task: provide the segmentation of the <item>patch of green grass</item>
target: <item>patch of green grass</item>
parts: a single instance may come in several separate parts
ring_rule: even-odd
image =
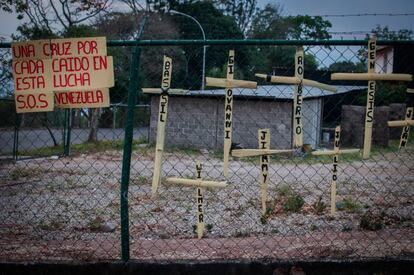
[[[314,231],[318,229],[318,226],[314,224],[311,224],[309,228],[311,231]]]
[[[368,213],[366,213],[360,217],[360,228],[365,230],[374,231],[381,230],[384,226],[384,215],[382,214],[377,214],[366,212]]]
[[[291,189],[290,185],[285,184],[281,184],[281,185],[277,187],[277,194],[280,196],[286,196],[292,193],[292,189]]]
[[[322,215],[324,212],[326,208],[326,204],[322,201],[322,197],[318,197],[320,198],[313,204],[314,211],[315,209],[315,214],[320,215]]]
[[[289,195],[283,205],[283,209],[287,212],[295,213],[300,211],[300,210],[304,204],[304,200],[303,199],[300,195],[296,194],[292,194],[290,195]]]
[[[243,238],[248,237],[250,236],[249,232],[241,231],[236,231],[234,235],[235,238]]]
[[[39,170],[34,168],[27,167],[23,168],[21,167],[19,168],[14,168],[14,169],[10,171],[9,175],[12,180],[17,180],[21,178],[32,177],[37,176],[39,172]]]
[[[341,203],[340,201],[337,205],[338,210],[342,210],[347,212],[348,213],[357,213],[361,211],[362,207],[359,203],[356,202],[349,198],[345,198]]]
[[[55,220],[53,221],[47,222],[43,222],[39,224],[39,227],[43,230],[53,231],[57,230],[61,230],[64,226],[62,222],[60,221]]]
[[[263,225],[267,224],[268,220],[272,214],[273,210],[272,212],[272,208],[268,207],[266,208],[266,212],[261,216],[260,220],[262,225]]]
[[[75,154],[86,153],[93,153],[107,151],[112,150],[119,151],[123,150],[124,143],[122,138],[121,140],[108,141],[110,140],[102,141],[90,142],[86,142],[78,144],[71,144],[70,148],[71,152]],[[30,150],[18,152],[22,155],[34,156],[38,156],[63,155],[63,146],[59,145],[60,146],[47,147]],[[146,149],[144,148],[139,148],[138,145],[147,143],[147,140],[145,137],[146,136],[142,136],[136,140],[133,140],[132,147],[133,150]]]
[[[101,217],[97,216],[99,217],[94,218],[93,220],[89,221],[87,227],[92,231],[98,231],[101,227],[101,226],[104,221]]]

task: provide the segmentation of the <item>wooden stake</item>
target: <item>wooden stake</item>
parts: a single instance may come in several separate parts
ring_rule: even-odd
[[[206,180],[190,179],[171,177],[167,178],[166,177],[165,183],[170,184],[178,184],[186,186],[195,187],[219,188],[223,188],[227,186],[227,182],[225,181],[210,181]]]
[[[391,127],[398,127],[409,126],[413,126],[414,124],[414,120],[399,120],[397,121],[388,121],[388,126]]]
[[[301,82],[295,88],[294,92],[293,103],[293,130],[294,134],[293,141],[293,147],[295,148],[302,147],[303,143],[303,135],[302,112],[302,102],[303,100],[302,95],[303,87]],[[304,71],[304,57],[303,48],[299,47],[296,51],[295,58],[295,76],[301,80],[303,79]]]
[[[262,212],[263,216],[266,212],[267,193],[268,191],[268,176],[269,168],[270,156],[268,155],[262,155],[260,156],[261,178],[261,192]],[[258,143],[260,149],[266,150],[270,149],[270,129],[259,129],[258,132]]]
[[[336,187],[337,177],[337,172],[339,156],[341,154],[348,154],[360,152],[360,149],[348,149],[340,150],[339,146],[340,144],[340,136],[341,128],[342,127],[338,126],[335,128],[334,149],[335,150],[321,151],[314,151],[313,150],[312,155],[319,156],[323,156],[332,155],[333,157],[332,182],[331,180],[331,192],[330,211],[331,215],[335,215],[336,211],[336,193],[337,185]]]
[[[333,167],[332,172],[331,193],[331,215],[335,215],[336,211],[336,190],[337,172],[337,168],[338,164],[339,154],[335,154],[334,156],[333,154]],[[340,135],[341,129],[338,125],[335,129],[334,146],[334,150],[337,151],[339,150]]]
[[[233,149],[231,153],[233,157],[249,157],[266,155],[270,155],[284,153],[290,153],[294,150],[290,149],[281,149],[277,150],[273,149]]]
[[[225,115],[224,130],[224,143],[223,170],[224,177],[228,177],[228,173],[229,155],[231,149],[232,135],[232,121],[233,99],[233,91],[231,87],[226,85],[225,109],[224,111]],[[234,50],[230,50],[229,55],[227,69],[227,80],[233,80],[234,76]]]
[[[190,92],[189,90],[181,89],[169,89],[168,92],[169,95],[184,95],[189,93]],[[150,94],[160,94],[163,92],[159,89],[161,88],[142,88],[143,93]]]
[[[252,81],[240,80],[228,79],[224,79],[216,78],[206,77],[206,80],[207,86],[218,87],[226,87],[239,88],[243,88],[256,89],[257,87],[257,83]]]
[[[162,94],[160,96],[159,108],[157,128],[156,144],[156,148],[154,166],[154,173],[152,183],[152,197],[156,196],[158,188],[160,182],[162,163],[162,156],[164,148],[165,130],[166,123],[167,119],[168,109],[168,91],[170,87],[171,82],[172,68],[172,59],[164,54],[163,69],[161,85]]]
[[[258,86],[256,82],[240,80],[234,80],[234,50],[230,50],[229,53],[227,68],[227,75],[225,79],[206,77],[206,85],[209,86],[221,87],[225,88],[225,105],[224,112],[225,116],[224,123],[224,137],[223,160],[223,173],[225,177],[228,177],[229,156],[230,154],[232,139],[232,121],[233,99],[233,88],[249,88],[254,89]]]
[[[367,103],[366,107],[365,128],[364,140],[363,155],[363,159],[369,158],[371,149],[372,139],[372,129],[374,113],[375,88],[376,82],[372,80],[368,81]],[[368,73],[375,73],[376,48],[376,38],[371,38],[368,43]]]
[[[278,83],[296,85],[302,84],[304,86],[308,86],[313,87],[332,92],[337,92],[337,88],[333,86],[321,83],[313,80],[305,79],[301,79],[298,77],[275,76],[272,75],[260,74],[255,74],[255,76],[264,79],[268,82],[274,83]]]
[[[359,153],[362,150],[358,149],[342,149],[340,150],[332,150],[316,151],[312,151],[311,154],[315,156],[326,156],[336,154],[338,155],[345,154]]]
[[[203,235],[204,229],[204,210],[203,212],[204,206],[204,198],[203,194],[204,192],[204,188],[198,187],[197,188],[196,200],[197,210],[197,231],[198,239],[201,239]],[[196,162],[196,178],[201,181],[201,173],[202,167],[200,162]]]

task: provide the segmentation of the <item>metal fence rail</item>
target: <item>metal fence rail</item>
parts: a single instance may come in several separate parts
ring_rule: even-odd
[[[332,155],[321,156],[310,152],[334,150],[335,127],[341,125],[340,149],[362,148],[363,144],[367,81],[330,81],[330,74],[336,72],[367,72],[367,41],[321,41],[229,40],[153,41],[139,40],[134,41],[108,41],[108,55],[114,55],[116,86],[111,89],[111,107],[98,110],[99,123],[97,137],[90,138],[92,111],[87,109],[57,110],[49,113],[15,114],[11,83],[2,83],[1,97],[10,99],[0,101],[0,222],[0,260],[21,260],[74,261],[111,259],[134,259],[159,261],[221,259],[297,259],[302,260],[328,258],[343,259],[356,258],[411,257],[413,253],[414,144],[409,137],[405,148],[398,148],[403,128],[389,128],[386,121],[405,119],[407,107],[413,107],[412,99],[404,82],[377,82],[371,156],[364,159],[360,153],[339,155],[334,169]],[[258,73],[286,76],[295,76],[295,50],[302,45],[304,49],[304,78],[335,86],[338,90],[336,94],[303,85],[302,114],[304,149],[263,158],[259,156],[230,157],[228,177],[223,174],[223,145],[225,125],[225,88],[210,87],[203,91],[201,77],[203,45],[208,45],[206,55],[206,77],[226,78],[229,50],[235,49],[234,78],[258,82],[257,89],[233,88],[232,117],[232,153],[242,149],[259,149],[261,129],[269,129],[270,140],[266,146],[272,150],[290,150],[293,145],[294,121],[294,85],[269,83],[253,76]],[[172,58],[171,88],[187,90],[183,94],[169,94],[160,184],[156,195],[152,195],[160,96],[144,94],[141,88],[160,88],[164,54]],[[378,41],[376,70],[385,73],[412,73],[413,41]],[[174,184],[172,178],[182,179],[186,182],[199,176],[206,181],[227,182],[227,187],[202,189]],[[333,168],[336,174],[335,213],[331,213],[331,186]],[[197,239],[197,223],[200,217],[200,191],[204,226],[203,238]],[[264,212],[262,201],[263,172],[267,175],[267,196]],[[8,43],[0,43],[1,51],[10,51]],[[201,174],[197,174],[196,163],[201,163]]]

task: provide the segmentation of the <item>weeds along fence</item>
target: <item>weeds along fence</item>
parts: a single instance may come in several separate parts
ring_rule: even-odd
[[[294,85],[272,84],[255,77],[255,73],[289,76],[295,75],[295,49],[302,45],[304,49],[304,78],[336,86],[337,94],[304,85],[302,104],[303,142],[314,150],[329,150],[333,148],[335,127],[341,125],[340,149],[363,148],[364,127],[367,86],[367,81],[331,81],[330,76],[332,72],[367,72],[367,41],[271,41],[267,40],[181,41],[109,41],[108,55],[114,56],[116,86],[111,89],[111,107],[97,110],[98,115],[87,109],[58,109],[49,113],[16,115],[8,66],[2,68],[0,112],[0,260],[75,261],[110,259],[168,260],[241,259],[347,259],[352,258],[413,257],[414,144],[410,138],[405,148],[398,149],[402,128],[388,128],[387,121],[404,119],[407,107],[413,106],[404,82],[377,82],[371,155],[363,160],[360,153],[340,155],[334,170],[332,156],[315,156],[307,150],[269,156],[266,168],[267,188],[266,211],[263,211],[261,191],[262,158],[258,156],[248,157],[230,157],[228,177],[223,175],[223,147],[225,111],[224,88],[208,87],[202,90],[203,44],[207,44],[205,72],[206,77],[226,77],[228,50],[235,49],[234,78],[258,82],[257,89],[239,88],[233,90],[232,149],[258,149],[259,129],[270,129],[270,149],[292,149],[294,121],[293,100]],[[156,197],[151,194],[156,149],[155,145],[160,96],[143,94],[141,88],[161,86],[164,53],[172,58],[172,87],[189,91],[183,94],[169,96],[165,136],[165,150],[162,156],[161,182]],[[413,73],[413,43],[409,41],[377,41],[376,71],[383,73]],[[202,239],[197,238],[198,205],[197,188],[170,184],[167,178],[196,179],[196,162],[201,162],[202,180],[227,181],[227,188],[206,188],[203,199],[204,234]],[[336,174],[336,213],[331,215],[331,193],[332,169]],[[9,44],[2,44],[2,56],[10,61]],[[99,118],[97,125],[91,122],[94,114]]]

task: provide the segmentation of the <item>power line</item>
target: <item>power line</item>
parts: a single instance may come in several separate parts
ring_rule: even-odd
[[[375,16],[414,16],[414,13],[361,13],[357,14],[331,14],[319,15],[315,15],[313,16],[328,17],[356,17]]]

